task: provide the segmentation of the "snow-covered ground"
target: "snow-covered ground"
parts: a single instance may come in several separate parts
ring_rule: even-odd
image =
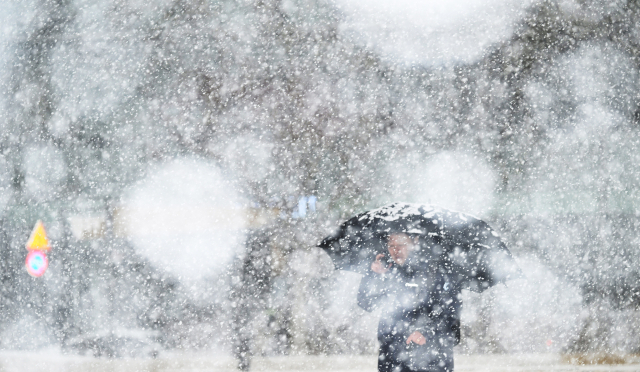
[[[217,356],[205,353],[166,353],[155,359],[102,359],[65,355],[53,352],[19,352],[1,351],[0,356],[0,372],[82,372],[86,371],[99,372],[121,371],[126,372],[156,372],[237,371],[234,360],[228,356]],[[579,366],[562,363],[560,355],[551,354],[514,354],[510,355],[456,355],[456,372],[470,371],[507,372],[525,371],[529,372],[538,371],[640,371],[640,359],[630,359],[628,364],[614,365]],[[287,356],[283,357],[255,358],[252,371],[361,371],[374,372],[376,368],[376,356]]]

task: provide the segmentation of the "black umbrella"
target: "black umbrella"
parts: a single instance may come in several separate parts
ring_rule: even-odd
[[[498,235],[487,223],[474,217],[434,206],[400,203],[395,203],[357,215],[341,224],[336,233],[324,239],[318,246],[328,253],[337,269],[366,273],[378,253],[387,253],[386,243],[388,236],[393,233],[404,233],[419,237],[420,249],[415,254],[426,260],[436,263],[457,276],[462,287],[480,292],[498,283],[521,276],[521,272],[507,248]]]

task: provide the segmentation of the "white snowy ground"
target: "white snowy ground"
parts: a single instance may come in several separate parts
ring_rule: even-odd
[[[222,371],[236,372],[234,360],[227,356],[216,356],[204,353],[165,353],[156,359],[119,359],[111,360],[65,355],[54,352],[22,352],[0,351],[0,372],[121,372],[187,372]],[[540,371],[587,371],[591,372],[608,371],[640,371],[640,360],[636,358],[632,363],[609,366],[578,366],[562,363],[560,356],[551,354],[513,354],[511,355],[461,355],[456,357],[456,372],[463,372],[507,372],[525,371],[529,372]],[[316,372],[329,371],[357,371],[376,372],[376,356],[288,356],[284,357],[255,358],[251,371],[265,372],[270,371],[312,371]]]

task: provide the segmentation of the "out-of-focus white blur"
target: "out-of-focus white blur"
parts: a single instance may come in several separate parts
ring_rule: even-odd
[[[132,240],[137,251],[159,267],[183,279],[191,282],[220,273],[244,243],[245,213],[243,201],[233,183],[225,177],[219,168],[203,161],[188,159],[174,161],[159,167],[133,189],[126,201],[122,210],[126,233]]]
[[[400,59],[408,63],[429,64],[446,64],[452,62],[470,62],[481,57],[488,46],[508,39],[512,34],[516,23],[522,19],[526,10],[535,0],[469,0],[459,1],[425,0],[336,0],[339,7],[345,14],[346,18],[343,31],[354,36],[363,43],[373,47],[390,59]]]
[[[426,158],[421,157],[406,159],[390,164],[388,169],[393,181],[390,191],[390,199],[426,204],[430,204],[486,218],[494,205],[497,177],[495,172],[486,162],[479,158],[462,152],[443,152]]]

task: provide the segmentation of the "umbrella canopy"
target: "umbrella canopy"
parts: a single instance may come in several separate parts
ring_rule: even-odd
[[[387,252],[387,237],[394,233],[405,233],[419,238],[419,249],[411,254],[439,265],[457,276],[462,287],[478,292],[482,291],[498,283],[521,276],[521,272],[507,248],[498,235],[487,223],[474,217],[434,206],[402,203],[394,203],[389,205],[360,214],[342,223],[334,234],[324,239],[318,246],[328,253],[337,269],[353,271],[363,273],[368,271],[377,254]]]

